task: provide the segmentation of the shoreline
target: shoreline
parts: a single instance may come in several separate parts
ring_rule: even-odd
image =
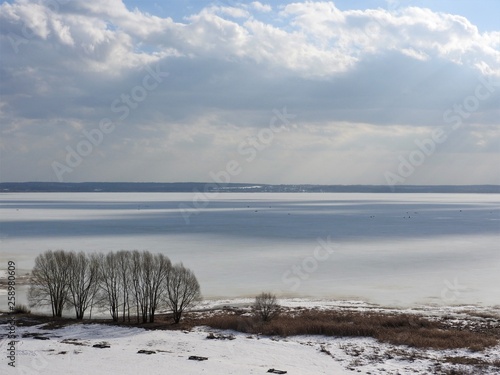
[[[355,298],[344,299],[316,297],[281,297],[277,294],[277,299],[282,306],[291,308],[295,307],[320,308],[324,309],[329,308],[340,308],[353,311],[382,311],[396,313],[402,313],[407,312],[411,313],[438,314],[456,313],[461,311],[474,310],[478,312],[495,314],[500,317],[500,303],[495,305],[486,305],[479,303],[458,303],[454,304],[436,303],[414,303],[394,305],[377,303]],[[197,305],[195,310],[211,309],[211,310],[227,306],[237,308],[251,306],[256,298],[254,296],[228,297],[218,296],[220,297],[207,297],[202,299]],[[21,276],[16,276],[16,285],[25,288],[29,286],[30,275],[26,274]],[[0,278],[0,297],[6,295],[8,285],[6,279]],[[38,314],[43,315],[45,311],[32,308],[33,314]],[[0,314],[9,312],[0,308]],[[69,308],[69,318],[72,314],[72,310]],[[100,313],[98,318],[103,318]]]
[[[303,312],[319,312],[323,313],[338,312],[349,314],[386,315],[405,315],[435,319],[442,319],[477,320],[484,319],[495,321],[494,328],[498,328],[500,341],[500,305],[487,307],[468,304],[443,306],[437,305],[420,305],[406,308],[386,306],[360,301],[299,298],[291,299],[278,299],[279,306],[285,315],[296,311]],[[197,319],[206,315],[210,317],[213,313],[222,312],[237,313],[243,316],[251,316],[254,298],[227,298],[225,299],[205,299],[201,301],[193,308],[185,313],[187,317]],[[75,319],[72,309],[67,309],[62,317],[53,317],[48,313],[35,311],[24,314],[16,314],[8,311],[0,310],[0,325],[2,321],[1,317],[18,315],[39,318],[45,321],[64,321],[71,323],[93,324],[97,322],[102,323],[120,324],[122,322],[113,322],[108,313],[94,313],[90,319],[87,314],[83,320]],[[159,309],[156,315],[164,325],[169,314],[168,310]],[[124,325],[146,328],[155,323],[136,323],[132,322]]]
[[[405,305],[400,305],[380,304],[356,298],[344,299],[313,297],[293,297],[283,298],[277,295],[278,302],[284,307],[303,307],[312,308],[321,307],[322,309],[331,308],[341,308],[361,311],[362,310],[397,312],[448,313],[463,310],[475,310],[483,312],[489,312],[500,315],[500,303],[495,305],[488,305],[468,303],[445,304],[435,303],[412,303]],[[255,297],[247,296],[242,297],[211,297],[203,298],[196,306],[195,310],[212,309],[212,310],[226,306],[237,308],[246,307],[253,304]],[[22,277],[17,276],[16,285],[25,287],[29,285],[29,275],[25,275],[24,282],[18,282]],[[0,296],[6,295],[2,292],[7,290],[7,284],[5,280],[0,279]],[[34,314],[43,314],[43,312],[33,309]],[[0,309],[0,313],[9,313]]]

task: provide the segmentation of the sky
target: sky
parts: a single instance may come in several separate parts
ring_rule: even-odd
[[[187,181],[216,183],[231,182],[286,184],[500,184],[500,1],[396,1],[219,1],[181,0],[169,2],[129,0],[18,0],[0,2],[0,182],[45,181],[76,182],[92,181],[169,182]]]

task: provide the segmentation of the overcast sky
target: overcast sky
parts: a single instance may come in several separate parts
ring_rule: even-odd
[[[500,1],[377,1],[299,2],[275,1],[266,2],[179,0],[175,1],[19,0],[0,3],[0,124],[0,181],[143,181],[170,182],[174,181],[339,184],[500,184]]]

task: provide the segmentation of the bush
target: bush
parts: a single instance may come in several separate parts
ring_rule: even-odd
[[[11,311],[15,314],[30,314],[31,312],[31,311],[26,305],[20,304],[22,305],[16,305],[13,311]]]
[[[274,294],[264,292],[256,297],[254,305],[254,310],[257,316],[264,322],[269,321],[278,316],[280,312],[280,307]]]

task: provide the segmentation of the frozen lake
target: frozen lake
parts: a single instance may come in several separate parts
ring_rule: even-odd
[[[500,194],[385,194],[328,193],[316,194],[286,193],[219,193],[207,199],[188,193],[1,193],[0,198],[0,223],[1,269],[5,269],[9,260],[15,261],[19,270],[29,270],[38,254],[48,249],[82,250],[87,252],[129,249],[147,250],[167,254],[173,262],[182,262],[197,274],[205,298],[250,296],[264,290],[273,291],[280,295],[335,299],[359,299],[386,305],[407,305],[421,303],[499,305],[500,298]],[[6,296],[1,296],[0,308],[6,305]]]

